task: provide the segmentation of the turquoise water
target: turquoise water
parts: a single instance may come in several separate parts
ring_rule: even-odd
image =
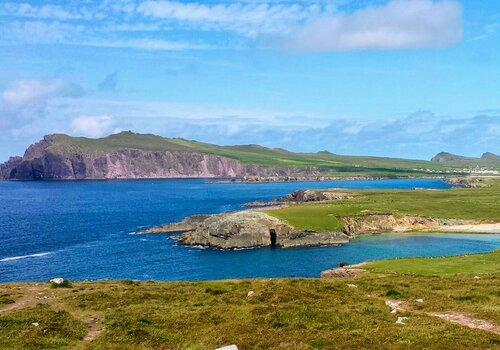
[[[409,236],[399,235],[365,237],[345,246],[286,249],[262,249],[235,251],[220,251],[179,246],[168,235],[149,236],[134,234],[145,228],[180,220],[189,215],[205,213],[216,213],[241,209],[243,203],[258,200],[270,200],[301,188],[340,188],[405,189],[418,188],[441,189],[449,187],[439,180],[407,180],[343,181],[311,183],[237,184],[215,184],[202,180],[141,180],[137,181],[30,182],[0,182],[0,282],[27,281],[43,281],[56,276],[77,280],[92,279],[185,280],[264,277],[316,277],[323,270],[336,266],[341,262],[355,263],[367,260],[415,256],[440,256],[490,251],[500,248],[500,239],[494,235],[441,235],[437,236],[413,235]]]

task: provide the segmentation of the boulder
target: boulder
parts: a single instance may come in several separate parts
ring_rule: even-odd
[[[66,281],[62,278],[54,278],[49,281],[49,282],[54,284],[57,285],[61,285]]]

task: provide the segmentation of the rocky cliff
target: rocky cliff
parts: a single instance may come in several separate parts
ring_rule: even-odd
[[[243,164],[235,159],[218,155],[181,149],[170,148],[149,150],[145,149],[136,149],[133,145],[102,150],[92,151],[70,145],[61,144],[62,135],[47,135],[39,142],[30,146],[26,151],[23,157],[14,157],[0,166],[0,178],[11,180],[63,180],[86,179],[128,179],[151,178],[232,178],[250,176],[288,176],[292,174],[301,174],[307,176],[316,172],[311,168],[290,168]]]

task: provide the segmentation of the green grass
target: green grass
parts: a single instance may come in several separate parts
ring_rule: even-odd
[[[0,348],[5,349],[36,349],[65,348],[79,340],[83,339],[86,333],[86,327],[84,323],[75,319],[66,310],[56,310],[52,307],[48,305],[39,305],[34,307],[23,309],[0,317]]]
[[[500,249],[490,254],[479,254],[464,256],[445,258],[432,258],[402,259],[372,262],[366,265],[369,270],[376,273],[387,273],[406,274],[422,276],[436,276],[445,277],[464,275],[470,276],[487,274],[496,275],[500,275]]]
[[[342,217],[362,215],[369,213],[389,213],[397,215],[404,215],[421,216],[433,218],[472,220],[486,222],[500,222],[500,180],[491,180],[490,187],[479,189],[457,189],[437,191],[418,190],[410,191],[353,191],[354,197],[348,200],[316,204],[300,204],[266,212],[271,215],[286,221],[298,230],[331,231],[341,231],[343,226],[340,220]]]
[[[137,149],[147,151],[163,151],[167,150],[190,151],[224,156],[238,160],[245,164],[252,164],[281,167],[317,167],[323,174],[333,176],[373,176],[394,177],[429,176],[428,172],[415,169],[431,169],[438,173],[448,169],[454,169],[458,167],[439,164],[427,161],[377,157],[361,157],[336,155],[328,152],[310,153],[295,153],[280,149],[271,149],[256,145],[228,146],[220,146],[177,138],[165,138],[153,135],[136,134],[131,132],[124,132],[99,139],[93,139],[81,137],[72,137],[60,134],[55,137],[56,142],[48,148],[51,152],[65,155],[74,153],[92,155],[100,155],[126,149]]]
[[[240,349],[413,349],[428,348],[451,349],[474,348],[494,348],[500,345],[499,337],[491,333],[466,328],[426,315],[431,312],[455,311],[500,324],[498,269],[500,262],[500,252],[490,254],[440,259],[418,259],[376,262],[368,264],[369,273],[345,280],[300,279],[224,281],[187,283],[121,282],[73,283],[73,288],[51,289],[48,284],[43,292],[52,295],[48,305],[34,306],[0,315],[0,348],[13,349],[38,348],[132,349],[210,349],[236,343]],[[105,330],[91,343],[84,343],[85,328],[84,321],[90,315],[100,318]],[[395,315],[390,313],[384,302],[388,299],[399,299],[407,304],[408,311]],[[0,293],[28,292],[30,285],[0,285]],[[397,316],[409,316],[406,326],[395,325]],[[253,297],[246,297],[249,290],[254,292]],[[348,283],[355,284],[358,288],[349,288]],[[33,327],[32,322],[39,322],[39,327]],[[420,264],[424,267],[420,270],[414,268]],[[478,270],[471,270],[470,265],[476,266]],[[447,273],[452,270],[464,273]],[[415,302],[421,298],[423,303]]]

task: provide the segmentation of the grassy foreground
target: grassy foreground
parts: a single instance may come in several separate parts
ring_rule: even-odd
[[[476,189],[457,189],[438,191],[421,190],[403,191],[386,190],[382,191],[351,191],[355,197],[348,200],[314,204],[306,204],[292,205],[281,209],[266,211],[266,213],[286,221],[298,230],[331,231],[338,231],[342,230],[341,218],[345,216],[354,216],[378,213],[388,213],[398,215],[422,216],[434,218],[473,220],[479,222],[500,222],[500,179],[493,179],[489,181],[489,187]]]
[[[0,285],[0,296],[8,302],[0,306],[0,349],[54,348],[125,349],[208,349],[235,343],[241,349],[419,349],[423,348],[444,349],[492,349],[500,346],[500,336],[492,332],[469,328],[435,317],[431,313],[452,311],[500,325],[500,285],[499,281],[500,251],[489,254],[439,259],[409,259],[369,263],[365,274],[344,280],[297,279],[277,280],[253,280],[189,283],[119,282],[77,283],[69,288],[51,288],[47,285]],[[388,299],[405,302],[405,310],[393,315],[385,304]],[[404,326],[394,323],[399,316],[408,317]]]

